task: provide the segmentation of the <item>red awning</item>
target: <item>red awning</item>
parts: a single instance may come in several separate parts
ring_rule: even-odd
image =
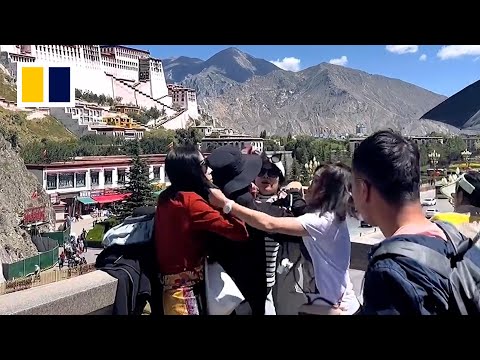
[[[92,199],[101,204],[104,203],[110,203],[114,202],[121,201],[125,200],[130,194],[108,194],[110,195],[92,196],[91,197]]]

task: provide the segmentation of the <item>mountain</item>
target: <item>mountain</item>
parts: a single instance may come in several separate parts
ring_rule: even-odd
[[[164,71],[168,82],[181,83],[186,86],[191,87],[196,89],[200,98],[205,97],[217,96],[222,94],[231,87],[235,86],[248,80],[255,76],[263,76],[280,69],[270,62],[262,59],[256,58],[235,48],[231,47],[221,51],[205,61],[196,58],[182,57],[163,60]]]
[[[55,222],[55,214],[50,199],[37,179],[26,168],[23,160],[18,153],[18,149],[13,148],[10,142],[8,141],[0,133],[0,268],[2,263],[11,263],[23,258],[32,256],[38,253],[29,233],[22,229],[21,224],[23,214],[26,209],[34,207],[45,207],[48,224],[42,225],[37,229],[39,233],[44,232],[51,231]],[[35,192],[37,196],[32,196]]]
[[[458,132],[454,127],[436,122],[417,120],[426,112],[446,99],[446,97],[400,80],[372,74],[346,67],[325,63],[317,65],[296,73],[280,69],[268,61],[256,58],[235,48],[227,48],[205,61],[184,57],[166,62],[165,69],[167,81],[179,83],[197,89],[199,105],[205,108],[209,114],[218,119],[222,125],[251,134],[256,134],[265,129],[270,134],[284,135],[288,133],[318,135],[331,132],[337,134],[354,133],[356,124],[363,123],[369,132],[385,128],[393,128],[412,135],[423,135],[433,132]]]

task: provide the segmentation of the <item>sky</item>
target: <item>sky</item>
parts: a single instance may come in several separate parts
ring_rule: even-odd
[[[340,45],[201,45],[132,45],[135,47],[149,50],[153,56],[161,59],[182,56],[199,58],[205,60],[224,49],[233,46],[255,57],[271,61],[281,68],[292,71],[299,71],[322,62],[329,62],[365,71],[372,74],[378,74],[403,80],[443,95],[450,96],[472,83],[480,79],[480,45]]]

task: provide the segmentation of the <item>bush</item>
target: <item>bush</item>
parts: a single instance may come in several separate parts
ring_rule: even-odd
[[[459,163],[457,164],[453,164],[449,166],[449,170],[456,170],[457,166],[460,169],[464,169],[468,166],[467,165],[466,163]],[[480,163],[468,163],[469,167],[473,169],[477,169],[480,168]]]
[[[110,229],[120,223],[120,222],[117,218],[113,217],[105,220],[105,221],[97,223],[87,234],[87,241],[88,247],[98,248],[102,248],[102,242],[104,234]]]

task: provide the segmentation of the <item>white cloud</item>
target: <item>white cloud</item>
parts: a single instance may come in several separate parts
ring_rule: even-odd
[[[418,51],[419,47],[418,45],[387,45],[386,48],[387,51],[392,53],[399,54],[415,53]]]
[[[300,71],[301,67],[300,65],[301,61],[300,59],[293,57],[286,57],[282,60],[278,59],[275,61],[269,61],[278,67],[284,70],[291,71],[295,72]]]
[[[332,64],[336,65],[345,66],[348,64],[348,60],[347,56],[344,55],[339,58],[335,58],[330,60],[329,63]]]
[[[480,56],[480,45],[451,45],[447,46],[443,46],[438,52],[436,56],[442,60],[452,59],[461,57],[466,56]]]
[[[426,61],[427,59],[427,55],[426,54],[422,54],[419,58],[420,61]]]

